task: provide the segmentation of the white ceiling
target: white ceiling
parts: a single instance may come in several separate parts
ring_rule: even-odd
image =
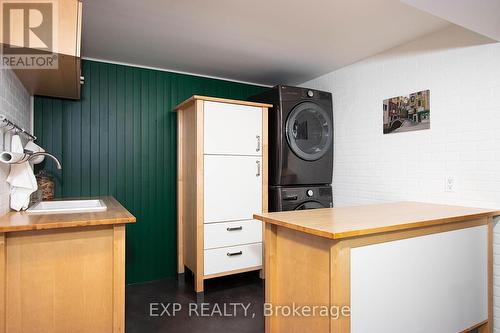
[[[400,0],[406,3],[422,10],[443,18],[449,21],[494,39],[500,42],[500,0],[412,0]]]
[[[218,77],[241,81],[272,85],[279,83],[298,84],[429,33],[445,28],[450,23],[395,0],[140,0],[86,0],[84,4],[83,53],[84,57]]]

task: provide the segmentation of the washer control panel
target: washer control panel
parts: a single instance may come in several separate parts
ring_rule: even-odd
[[[331,207],[333,206],[332,189],[331,185],[307,185],[303,186],[298,186],[290,187],[286,186],[282,187],[277,187],[271,186],[269,189],[269,212],[295,210],[299,205],[303,209],[322,208]]]

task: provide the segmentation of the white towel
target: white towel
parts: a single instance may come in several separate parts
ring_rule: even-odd
[[[6,180],[11,185],[10,194],[10,208],[18,211],[27,209],[30,201],[30,195],[38,189],[37,182],[29,162],[25,162],[18,164],[11,164],[11,167],[9,175]],[[20,138],[17,134],[12,137],[11,150],[14,153],[23,153],[24,149]]]

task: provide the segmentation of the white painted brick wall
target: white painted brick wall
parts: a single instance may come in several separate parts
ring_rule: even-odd
[[[304,86],[333,92],[334,101],[335,141],[333,186],[335,205],[340,206],[388,201],[409,200],[496,208],[500,207],[500,43],[485,43],[485,38],[458,27],[454,26],[430,35],[305,83]],[[387,98],[406,94],[427,89],[431,89],[431,130],[382,135],[382,101]],[[494,293],[495,315],[494,332],[500,333],[500,226],[496,225],[494,238],[495,246]],[[456,193],[444,192],[444,182],[446,174],[456,176]]]
[[[32,125],[32,114],[31,97],[11,69],[0,69],[0,114],[4,114],[6,117],[25,129],[31,129]],[[0,163],[0,217],[9,211],[9,187],[5,180],[10,169],[8,165]],[[6,150],[10,150],[11,132],[6,132],[4,128],[0,128],[0,151]],[[23,137],[24,144],[26,142]]]

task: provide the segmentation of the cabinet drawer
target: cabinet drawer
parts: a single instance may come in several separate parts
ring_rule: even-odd
[[[252,155],[262,156],[262,109],[258,107],[206,101],[204,104],[204,154]]]
[[[259,266],[262,266],[262,243],[258,243],[252,244],[238,246],[228,247],[206,250],[204,252],[204,275],[210,275],[235,270]]]
[[[231,246],[243,244],[262,242],[262,225],[260,221],[256,220],[243,220],[245,221],[240,221],[220,223],[204,224],[204,248],[207,249]]]
[[[221,222],[225,222],[252,219],[254,214],[262,211],[262,168],[261,157],[247,156],[237,156],[205,155],[204,160],[204,223]]]

